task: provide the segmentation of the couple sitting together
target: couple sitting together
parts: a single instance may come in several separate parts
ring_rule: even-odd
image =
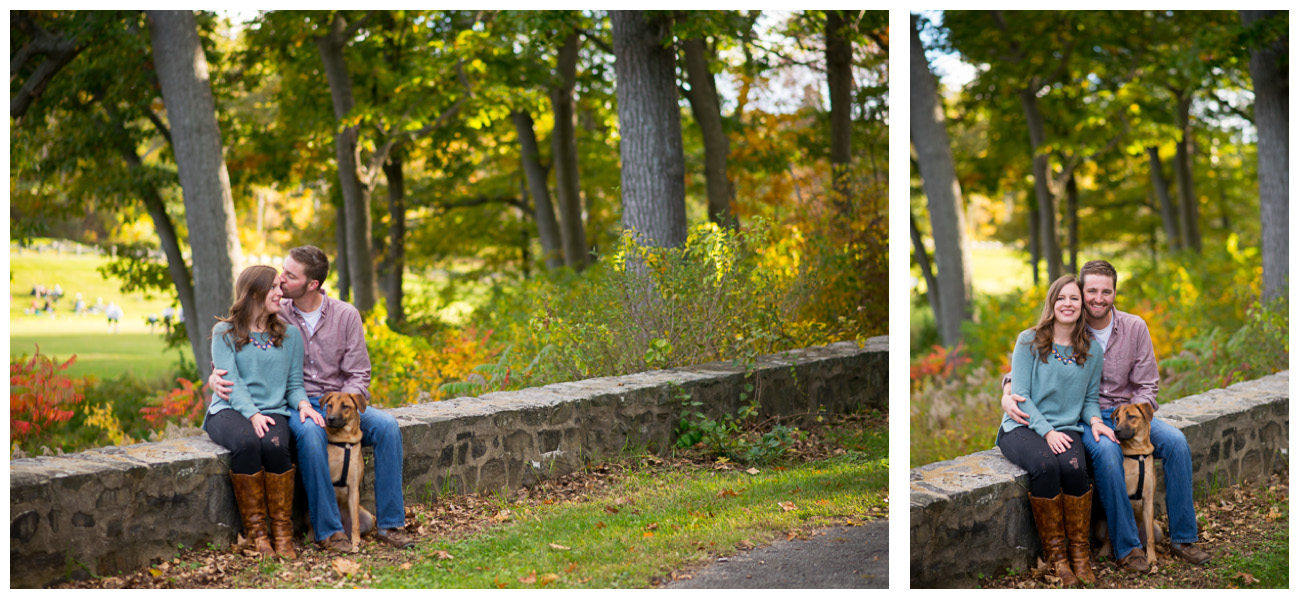
[[[368,397],[370,366],[361,317],[351,304],[326,296],[320,288],[330,267],[324,251],[311,245],[291,249],[280,274],[272,267],[261,265],[245,268],[237,278],[234,301],[226,318],[219,319],[212,332],[213,373],[208,382],[214,393],[202,427],[215,442],[231,451],[231,479],[246,538],[254,553],[296,559],[291,518],[296,469],[289,449],[292,438],[306,493],[311,524],[318,545],[329,551],[348,552],[353,548],[344,532],[330,474],[324,418],[321,414],[320,397],[331,392],[359,393]],[[376,538],[401,549],[414,544],[403,532],[405,517],[402,492],[403,447],[395,418],[372,407],[359,414],[364,446],[373,447],[377,509]]]
[[[1142,573],[1150,568],[1142,549],[1125,479],[1123,453],[1113,428],[1112,413],[1122,405],[1146,403],[1153,414],[1157,407],[1158,371],[1148,327],[1140,317],[1113,308],[1118,273],[1109,262],[1097,260],[1085,263],[1078,276],[1066,275],[1052,283],[1036,326],[1020,334],[1014,347],[1011,374],[1003,379],[1003,416],[996,443],[1007,459],[1029,472],[1029,502],[1047,562],[1065,586],[1094,582],[1089,539],[1093,491],[1087,464],[1092,464],[1100,500],[1107,519],[1107,534],[1120,567]],[[1186,439],[1177,428],[1152,417],[1149,431],[1155,457],[1162,460],[1172,553],[1197,566],[1210,560],[1209,555],[1195,546],[1198,536],[1192,493],[1192,461]]]

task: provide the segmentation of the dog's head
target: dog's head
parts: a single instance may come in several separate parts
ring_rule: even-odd
[[[1153,407],[1148,403],[1142,402],[1119,406],[1112,412],[1112,419],[1115,426],[1114,431],[1117,439],[1121,441],[1129,440],[1143,432],[1149,432],[1151,419],[1153,418]]]
[[[359,422],[359,414],[366,410],[366,400],[363,394],[332,392],[323,397],[321,401],[327,428],[336,429],[346,428],[351,423]]]

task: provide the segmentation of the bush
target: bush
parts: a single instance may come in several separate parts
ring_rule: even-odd
[[[370,388],[371,402],[380,407],[393,407],[412,403],[442,400],[446,395],[440,388],[441,384],[466,378],[475,365],[492,359],[500,350],[493,348],[490,342],[492,331],[481,332],[471,327],[465,330],[439,329],[428,338],[404,335],[393,330],[387,325],[385,308],[378,306],[370,313],[365,327],[367,348],[372,366]]]

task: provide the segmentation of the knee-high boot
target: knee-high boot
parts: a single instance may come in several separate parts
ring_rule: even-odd
[[[297,555],[293,542],[292,511],[296,468],[291,467],[287,472],[279,474],[266,473],[266,498],[270,523],[271,537],[277,555],[290,560],[296,559]]]
[[[248,475],[231,472],[231,478],[235,496],[242,520],[244,533],[249,546],[257,553],[264,557],[274,555],[274,550],[268,537],[267,524],[267,507],[265,499],[265,471],[261,470],[255,474]]]
[[[1064,495],[1064,519],[1067,542],[1067,553],[1072,571],[1079,580],[1090,585],[1095,583],[1095,576],[1091,567],[1091,560],[1089,533],[1092,510],[1093,491],[1090,487],[1086,493],[1080,496]]]
[[[1070,567],[1066,550],[1063,494],[1059,493],[1054,498],[1048,499],[1029,496],[1036,527],[1042,544],[1046,562],[1053,568],[1055,575],[1061,579],[1064,586],[1074,586],[1080,582]]]

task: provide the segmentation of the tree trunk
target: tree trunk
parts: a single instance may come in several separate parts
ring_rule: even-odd
[[[579,182],[576,139],[576,116],[574,94],[576,79],[576,68],[580,43],[579,33],[574,32],[566,38],[558,53],[555,73],[557,81],[550,93],[554,118],[554,129],[552,135],[553,161],[555,166],[557,202],[560,214],[559,221],[565,264],[577,270],[582,270],[588,263],[587,248]]]
[[[233,285],[236,266],[242,259],[228,174],[222,152],[221,133],[217,122],[206,60],[201,47],[193,13],[189,11],[148,11],[154,62],[167,112],[180,182],[182,187],[192,255],[196,306],[186,323],[206,338],[218,315],[227,315],[233,300]],[[211,368],[210,345],[200,343],[194,358],[202,380],[206,380]]]
[[[1046,141],[1045,125],[1037,104],[1034,89],[1031,87],[1020,90],[1019,94],[1028,127],[1033,155],[1033,173],[1035,193],[1038,204],[1038,220],[1039,242],[1043,257],[1047,264],[1048,280],[1054,281],[1061,276],[1063,271],[1061,247],[1057,233],[1057,217],[1054,198],[1049,185],[1049,155],[1042,151]]]
[[[1032,282],[1036,288],[1040,283],[1040,274],[1039,267],[1042,256],[1038,223],[1038,214],[1037,201],[1035,196],[1028,197],[1027,226],[1029,233],[1029,249],[1030,259],[1029,264]]]
[[[405,262],[404,242],[406,230],[404,192],[404,148],[400,145],[396,145],[391,150],[383,168],[388,186],[389,220],[389,241],[387,263],[387,294],[386,298],[387,322],[390,328],[399,331],[405,322],[405,317],[402,303],[404,298],[403,281]]]
[[[953,347],[961,340],[961,322],[970,318],[971,287],[969,245],[966,235],[964,208],[960,186],[957,180],[949,139],[935,79],[928,66],[917,28],[917,17],[913,14],[911,32],[910,75],[911,88],[910,135],[915,149],[931,222],[936,261],[939,272],[937,286],[930,289],[939,296],[938,304],[944,311],[934,313],[944,346]]]
[[[671,19],[661,14],[648,17],[641,11],[610,11],[614,43],[618,109],[620,126],[622,226],[635,231],[641,243],[662,247],[680,246],[686,239],[684,160],[682,147],[681,118],[677,103],[674,51],[664,47],[662,42],[671,35]]]
[[[344,206],[350,282],[355,293],[353,303],[360,312],[365,313],[372,309],[376,300],[376,277],[370,250],[372,244],[370,206],[370,189],[362,176],[358,142],[358,125],[339,128],[335,136],[337,165]],[[335,118],[341,123],[355,105],[351,79],[344,53],[350,35],[348,24],[340,13],[335,13],[328,32],[316,38],[317,44],[329,85]]]
[[[520,146],[521,161],[527,182],[527,190],[533,201],[533,211],[547,269],[555,269],[564,265],[562,238],[548,191],[546,171],[540,161],[540,152],[535,135],[534,122],[529,113],[525,111],[516,111],[511,114],[517,133]]]
[[[704,144],[705,158],[705,173],[708,197],[708,215],[713,222],[724,227],[737,227],[731,208],[734,197],[734,187],[728,176],[727,169],[730,144],[724,128],[714,77],[708,67],[710,52],[702,36],[683,40],[684,67],[690,88],[687,96],[695,119],[700,128]]]
[[[1193,137],[1189,118],[1191,99],[1191,92],[1186,92],[1178,94],[1176,118],[1180,136],[1176,143],[1175,172],[1180,209],[1180,230],[1183,246],[1200,254],[1201,242],[1199,228],[1199,208],[1193,186],[1192,165],[1192,141]]]
[[[1289,230],[1288,215],[1289,156],[1288,137],[1289,117],[1288,113],[1289,89],[1286,61],[1289,40],[1285,36],[1271,45],[1251,50],[1250,70],[1255,96],[1254,108],[1258,138],[1257,154],[1262,242],[1261,249],[1263,264],[1263,289],[1262,300],[1267,303],[1277,297],[1288,295],[1288,243]],[[1267,18],[1285,18],[1285,11],[1241,11],[1242,22],[1247,26]]]
[[[928,254],[924,246],[922,237],[916,222],[915,216],[909,212],[909,219],[910,233],[915,255],[927,287],[927,296],[937,325],[941,322],[942,306],[937,282],[930,263]]]
[[[848,208],[851,204],[851,180],[850,165],[852,156],[851,141],[852,126],[851,103],[853,81],[852,72],[852,43],[845,30],[850,24],[841,10],[827,10],[825,23],[827,75],[831,109],[830,122],[830,157],[832,180],[833,203],[838,207],[841,215],[847,216]]]
[[[1066,185],[1067,207],[1066,211],[1068,224],[1067,243],[1069,255],[1069,272],[1078,273],[1077,255],[1078,251],[1078,191],[1075,175],[1071,173]]]
[[[336,224],[335,228],[337,251],[335,260],[333,264],[333,270],[336,274],[338,287],[337,298],[345,302],[349,301],[351,293],[351,280],[348,265],[346,213],[344,206],[341,189],[336,185],[331,192],[331,201],[336,213]]]
[[[1182,248],[1180,229],[1178,221],[1178,214],[1169,195],[1168,184],[1164,176],[1157,146],[1147,147],[1153,190],[1158,201],[1164,229],[1170,250],[1178,250]]]

